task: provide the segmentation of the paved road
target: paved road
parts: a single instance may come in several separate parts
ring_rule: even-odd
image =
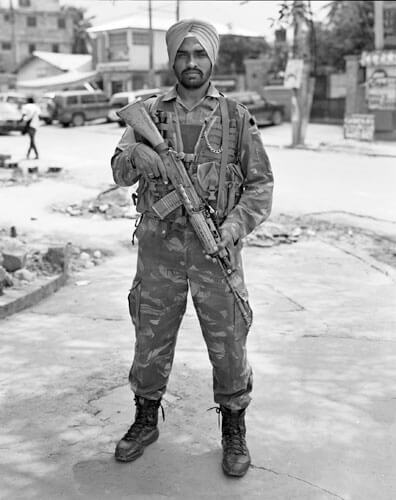
[[[95,193],[110,182],[108,159],[120,129],[108,124],[75,129],[42,128],[38,144],[46,144],[42,162],[52,163],[61,154],[69,171],[63,180],[44,180],[28,186],[0,188],[0,225],[16,223],[33,231],[62,234],[116,248],[116,255],[101,266],[84,272],[53,296],[36,307],[1,321],[0,408],[0,498],[6,500],[213,498],[292,500],[393,500],[396,495],[396,448],[395,405],[396,383],[395,311],[396,287],[394,272],[366,258],[357,257],[317,240],[264,249],[245,248],[246,275],[256,319],[249,337],[249,352],[255,375],[254,399],[248,413],[248,438],[254,464],[245,479],[232,481],[221,475],[219,433],[215,413],[206,411],[212,404],[210,369],[195,314],[189,305],[180,333],[175,364],[165,402],[166,421],[160,424],[161,436],[136,463],[123,465],[113,462],[114,443],[130,424],[132,405],[126,377],[133,350],[133,337],[125,299],[135,267],[136,250],[121,249],[115,243],[129,239],[131,221],[78,220],[48,213],[48,204],[56,200],[72,201]],[[292,214],[325,210],[361,211],[373,217],[394,219],[393,160],[352,155],[273,149],[269,149],[277,181],[275,210]],[[0,150],[22,147],[27,139],[21,137],[0,137]],[[76,279],[88,281],[87,286],[76,286]]]
[[[396,222],[396,198],[394,194],[396,179],[395,158],[374,157],[340,152],[316,152],[312,151],[284,149],[269,147],[268,152],[274,169],[275,181],[274,213],[283,212],[297,214],[327,211],[342,211]],[[68,185],[63,186],[63,198],[73,196],[71,192],[75,188],[75,198],[106,186],[112,182],[109,160],[123,129],[114,124],[101,124],[75,128],[63,129],[55,125],[42,127],[38,134],[38,143],[43,160],[43,165],[56,164],[64,166],[69,174]],[[18,135],[0,137],[0,151],[10,152],[20,158],[25,148],[27,139]],[[286,125],[278,129],[274,127],[261,129],[264,143],[276,143],[275,138],[284,144],[289,133]],[[51,183],[43,196],[43,203],[58,199],[61,194]],[[29,197],[34,198],[36,191],[39,198],[42,193],[38,184],[34,189],[30,189],[25,201],[29,204]],[[312,133],[319,134],[321,129],[320,125],[311,124]],[[328,134],[332,127],[324,126],[322,131]],[[333,134],[338,131],[338,127],[333,128]]]

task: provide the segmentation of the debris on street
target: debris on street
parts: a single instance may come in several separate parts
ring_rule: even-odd
[[[81,202],[69,204],[67,206],[53,205],[51,210],[66,214],[73,217],[89,217],[98,214],[107,219],[124,218],[134,219],[138,217],[131,198],[130,190],[129,188],[113,185],[107,189],[99,193],[94,199],[84,200]]]
[[[82,270],[94,267],[102,263],[106,255],[101,249],[94,249],[80,248],[69,243],[65,246],[61,244],[47,243],[29,241],[28,235],[14,236],[8,234],[16,234],[15,228],[8,230],[2,228],[0,232],[0,295],[4,294],[7,288],[20,289],[40,278],[54,276],[60,273],[65,272],[72,274]]]

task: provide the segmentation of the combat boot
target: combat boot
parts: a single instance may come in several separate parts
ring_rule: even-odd
[[[128,462],[133,461],[143,454],[144,448],[158,439],[159,435],[159,431],[157,426],[158,422],[158,409],[161,405],[161,399],[157,400],[149,400],[142,397],[135,396],[136,411],[135,416],[135,420],[127,432],[117,444],[115,451],[115,457],[117,461]]]
[[[229,476],[241,477],[245,475],[250,465],[251,461],[249,452],[246,443],[245,409],[239,410],[231,410],[220,405],[220,409],[222,416],[222,440],[223,454],[222,467],[225,474]]]

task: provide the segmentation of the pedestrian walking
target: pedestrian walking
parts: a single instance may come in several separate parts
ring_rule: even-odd
[[[22,118],[26,123],[25,131],[28,135],[30,140],[26,158],[29,159],[32,150],[35,154],[35,159],[39,159],[39,154],[36,145],[35,140],[36,132],[39,127],[40,123],[40,108],[35,102],[33,97],[28,97],[27,102],[22,109]]]
[[[166,94],[148,98],[143,104],[168,146],[178,152],[203,204],[214,213],[221,237],[217,246],[217,254],[227,249],[237,278],[237,299],[230,289],[214,255],[205,255],[184,206],[179,206],[162,220],[152,206],[174,189],[166,174],[161,158],[131,127],[127,127],[111,160],[114,180],[118,185],[129,186],[138,181],[137,209],[142,215],[135,233],[138,243],[137,269],[129,295],[129,308],[136,335],[134,358],[129,377],[131,387],[135,395],[136,414],[134,422],[116,446],[115,459],[128,463],[143,454],[144,448],[158,438],[158,410],[168,382],[173,360],[177,335],[186,307],[188,288],[191,294],[213,369],[213,388],[217,411],[222,417],[223,470],[227,475],[240,477],[246,473],[251,462],[246,442],[245,411],[251,400],[252,371],[247,359],[246,342],[249,327],[237,305],[242,301],[245,307],[249,308],[241,257],[242,239],[269,216],[272,201],[273,179],[270,164],[254,120],[244,106],[223,96],[210,81],[218,51],[219,35],[210,23],[192,19],[179,21],[167,30],[166,41],[170,63],[178,81]]]

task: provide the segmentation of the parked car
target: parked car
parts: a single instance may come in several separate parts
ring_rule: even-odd
[[[268,101],[257,92],[251,91],[245,91],[243,92],[230,92],[226,94],[229,97],[238,101],[246,106],[249,111],[254,117],[258,126],[266,125],[270,124],[274,125],[278,125],[282,123],[284,114],[284,105],[274,102]]]
[[[14,105],[20,110],[21,110],[23,105],[27,103],[27,96],[24,94],[19,92],[11,91],[6,91],[8,92],[4,92],[0,93],[0,102],[4,102],[9,103]]]
[[[56,106],[54,99],[55,93],[49,93],[42,96],[38,97],[36,102],[40,109],[40,119],[44,121],[47,124],[51,124],[55,118]]]
[[[25,123],[22,119],[22,113],[14,103],[8,102],[0,101],[0,133],[6,133],[14,131],[18,131],[23,132],[25,128]]]
[[[54,96],[54,100],[56,108],[53,119],[57,119],[64,126],[68,126],[71,124],[75,126],[80,126],[84,125],[86,121],[98,119],[106,119],[109,109],[109,100],[103,91],[74,90],[68,91],[56,92]]]
[[[120,119],[116,113],[119,109],[125,106],[130,103],[149,97],[153,95],[157,95],[163,91],[158,88],[153,88],[151,89],[144,89],[128,92],[122,92],[113,94],[110,100],[110,108],[106,119],[110,122],[118,122],[120,126],[125,126],[125,123]]]

